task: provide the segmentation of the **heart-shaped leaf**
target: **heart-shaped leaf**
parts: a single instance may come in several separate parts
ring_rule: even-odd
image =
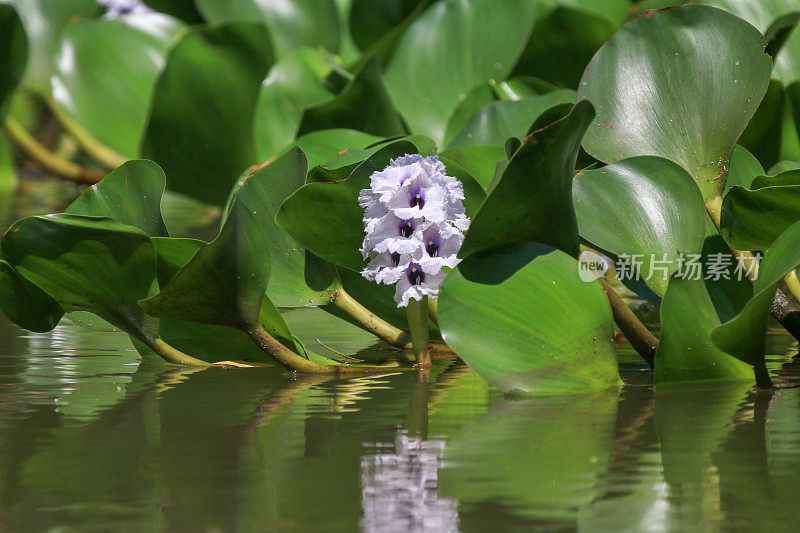
[[[52,79],[53,96],[70,117],[86,129],[103,144],[129,158],[137,157],[156,80],[165,62],[167,50],[182,27],[180,22],[168,16],[156,13],[129,14],[119,19],[81,20],[66,27],[56,59],[55,73]]]
[[[726,352],[755,367],[756,377],[759,384],[764,384],[769,382],[764,360],[766,332],[770,316],[770,312],[775,294],[785,276],[800,264],[800,221],[790,226],[775,240],[759,265],[758,276],[753,285],[754,296],[747,304],[739,315],[713,330],[711,337],[715,345]]]
[[[530,35],[539,6],[535,3],[522,0],[509,0],[501,5],[492,0],[478,0],[467,2],[456,0],[447,0],[430,5],[407,29],[398,42],[386,72],[386,84],[393,101],[413,132],[431,137],[442,146],[448,121],[459,103],[473,87],[490,79],[504,79],[512,69]]]
[[[707,6],[687,5],[657,11],[647,12],[622,27],[596,54],[587,68],[578,90],[578,98],[587,98],[597,107],[598,113],[584,140],[584,148],[594,157],[609,163],[637,155],[658,155],[679,164],[692,175],[707,200],[722,193],[733,147],[765,94],[769,80],[771,60],[764,52],[765,41],[759,32],[747,23],[729,13]]]
[[[459,255],[463,257],[480,250],[523,240],[539,242],[556,247],[572,255],[578,255],[578,227],[572,199],[572,178],[576,159],[583,134],[594,116],[594,108],[586,101],[580,101],[568,116],[544,129],[535,132],[528,137],[510,160],[507,167],[497,183],[489,190],[489,194],[472,222]]]
[[[662,331],[655,357],[654,380],[656,384],[661,384],[690,381],[741,380],[753,380],[753,371],[751,367],[724,352],[711,342],[711,332],[721,324],[702,279],[674,278],[670,282],[660,308]]]
[[[581,281],[577,261],[563,252],[538,243],[520,242],[515,244],[481,252],[465,259],[443,282],[438,305],[439,322],[443,337],[447,344],[478,373],[492,384],[505,391],[544,394],[583,392],[608,388],[620,384],[613,340],[613,321],[607,298],[599,283]]]
[[[466,145],[503,145],[509,137],[524,138],[538,118],[551,108],[562,105],[571,105],[574,101],[575,95],[574,91],[564,89],[555,91],[542,95],[515,101],[508,101],[492,102],[476,112],[449,144],[448,148]]]
[[[98,183],[86,189],[65,211],[70,214],[109,217],[123,224],[137,227],[150,236],[168,236],[161,212],[161,201],[166,181],[163,170],[155,163],[145,160],[133,160],[125,163],[110,173]]]
[[[166,64],[155,88],[149,119],[142,146],[142,154],[158,163],[167,172],[169,188],[209,203],[224,205],[231,186],[242,171],[256,161],[253,136],[254,111],[262,81],[273,61],[268,32],[262,24],[247,22],[231,22],[217,25],[193,27],[184,31],[169,52]]]
[[[65,311],[87,311],[95,314],[133,336],[141,338],[153,338],[157,331],[157,322],[148,318],[137,304],[138,300],[148,297],[157,291],[155,252],[148,236],[140,230],[108,218],[63,214],[29,217],[16,222],[9,230],[2,242],[3,253],[15,270],[50,296]]]
[[[692,178],[678,165],[660,157],[643,156],[626,159],[599,169],[582,171],[575,179],[573,185],[573,197],[581,236],[601,249],[618,256],[629,256],[629,264],[641,262],[638,271],[640,276],[657,295],[663,296],[671,275],[678,270],[681,254],[699,254],[703,247],[706,214],[702,197]]]
[[[27,330],[37,332],[44,332],[52,330],[58,323],[64,313],[56,301],[38,287],[25,279],[8,263],[0,258],[0,309],[14,323]]]

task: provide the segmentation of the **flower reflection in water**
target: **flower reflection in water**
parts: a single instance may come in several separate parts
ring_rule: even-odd
[[[381,444],[369,445],[388,450],[387,452],[366,455],[361,458],[361,475],[363,516],[361,524],[363,530],[369,532],[450,532],[458,530],[457,500],[438,497],[438,469],[446,441],[437,439],[425,440],[409,436],[406,430],[399,429],[394,444]]]

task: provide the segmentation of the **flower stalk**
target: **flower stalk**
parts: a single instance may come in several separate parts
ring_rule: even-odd
[[[420,300],[413,299],[409,301],[407,309],[407,316],[409,325],[413,351],[417,365],[428,368],[431,364],[431,358],[429,346],[428,305],[428,299],[426,295]]]

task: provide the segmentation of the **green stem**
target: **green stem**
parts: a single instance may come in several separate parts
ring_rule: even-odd
[[[407,315],[412,342],[412,348],[418,365],[427,366],[431,366],[431,359],[429,347],[428,302],[427,295],[420,300],[410,299],[407,309]]]
[[[61,177],[81,184],[92,185],[98,182],[104,177],[105,173],[87,168],[63,158],[52,152],[30,135],[18,121],[11,117],[6,117],[4,129],[10,139],[32,159],[49,171]]]
[[[246,333],[266,352],[288,371],[312,374],[323,374],[339,376],[344,375],[356,375],[373,374],[377,372],[385,372],[391,370],[401,370],[393,364],[369,366],[321,365],[304,358],[287,348],[267,332],[261,325],[257,325]]]
[[[393,346],[407,349],[411,348],[411,340],[408,334],[382,319],[361,304],[342,288],[336,291],[331,299],[331,303],[354,319],[360,326],[385,342]]]
[[[64,127],[78,142],[84,149],[91,156],[100,163],[110,169],[114,169],[126,162],[126,158],[114,150],[104,145],[92,135],[82,126],[69,117],[65,111],[57,104],[53,98],[47,98],[46,102],[56,118]]]
[[[140,340],[150,349],[169,363],[199,367],[209,367],[214,365],[190,356],[173,347],[160,338],[147,338],[141,337]]]
[[[304,358],[287,348],[268,333],[261,325],[257,325],[247,332],[250,337],[254,341],[283,367],[290,371],[294,371],[306,373],[315,373],[336,374],[339,367],[334,366],[320,365]]]
[[[432,322],[439,328],[438,313],[438,301],[430,299],[428,302],[428,315]]]

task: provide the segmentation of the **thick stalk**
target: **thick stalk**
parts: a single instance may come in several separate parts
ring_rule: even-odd
[[[429,345],[428,306],[428,299],[426,295],[422,300],[410,299],[407,309],[407,315],[412,342],[412,349],[416,359],[417,364],[421,366],[431,366],[431,359]]]
[[[209,363],[190,356],[173,347],[160,338],[149,338],[141,337],[139,340],[143,342],[150,349],[169,363],[198,367],[208,367],[213,366]]]
[[[380,339],[393,346],[409,349],[411,348],[411,339],[408,334],[377,316],[357,301],[342,288],[336,290],[331,299],[331,303],[354,319],[359,325]]]
[[[796,338],[800,340],[800,328],[795,320],[786,320],[792,310],[785,306],[791,302],[782,291],[778,288],[771,308],[772,316],[777,319],[786,330]],[[752,283],[757,277],[759,264],[757,260],[750,251],[737,250],[729,246],[731,251],[744,268],[744,273]],[[722,196],[717,196],[705,202],[708,214],[719,231],[721,227]],[[794,296],[800,300],[800,284],[798,284],[796,275],[793,270],[784,279],[787,286]]]
[[[605,292],[610,303],[614,320],[622,332],[633,347],[637,352],[648,364],[652,368],[654,364],[654,359],[657,346],[659,341],[644,325],[630,308],[605,279],[601,278],[599,280]]]
[[[7,117],[4,125],[4,129],[10,139],[31,158],[53,174],[81,184],[92,185],[98,182],[104,177],[105,173],[84,167],[61,157],[49,150],[29,134],[15,118]]]
[[[337,373],[336,366],[319,365],[302,357],[284,346],[267,332],[260,324],[248,331],[249,336],[265,351],[287,370],[308,373],[318,373],[333,374]]]
[[[265,351],[287,370],[295,372],[314,374],[341,375],[354,375],[373,374],[377,372],[395,371],[400,370],[396,365],[356,366],[334,365],[321,365],[304,358],[284,346],[267,332],[262,326],[258,325],[247,332],[250,337]]]
[[[438,315],[438,300],[429,299],[428,304],[428,315],[432,322],[439,328]]]
[[[104,145],[92,135],[82,126],[69,117],[53,98],[47,98],[47,103],[56,118],[67,131],[74,137],[87,153],[100,163],[109,169],[114,169],[126,162],[126,158],[114,150]]]

